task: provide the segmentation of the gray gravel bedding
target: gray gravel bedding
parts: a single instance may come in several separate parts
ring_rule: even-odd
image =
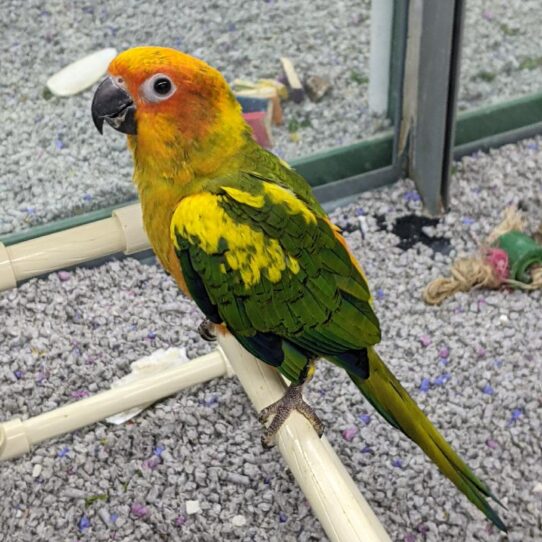
[[[309,1],[268,0],[158,1],[138,2],[134,0],[83,2],[68,2],[61,0],[4,0],[0,6],[0,43],[4,52],[0,66],[0,124],[4,130],[0,142],[0,235],[126,201],[136,196],[130,181],[131,168],[123,139],[108,132],[105,140],[99,137],[90,120],[89,109],[93,88],[75,97],[44,99],[43,90],[48,77],[64,66],[99,48],[111,46],[120,50],[142,44],[171,46],[203,58],[220,69],[230,81],[237,77],[254,79],[279,75],[279,56],[290,55],[302,77],[326,74],[333,82],[332,93],[317,105],[306,99],[301,105],[285,103],[285,125],[274,129],[276,153],[290,159],[337,146],[352,143],[382,131],[388,122],[370,114],[368,107],[368,81],[370,38],[370,0]],[[540,88],[539,8],[536,0],[505,2],[471,0],[467,6],[460,105],[462,109],[536,91]],[[290,140],[292,125],[298,124],[299,141]]]
[[[459,110],[466,110],[540,92],[542,88],[542,48],[540,44],[540,29],[542,22],[542,13],[539,2],[534,0],[466,0],[464,43],[462,54],[461,81],[459,95]]]
[[[431,233],[449,237],[453,248],[449,256],[437,255],[422,244],[403,252],[394,233],[377,228],[376,214],[384,214],[389,224],[398,216],[423,213],[411,181],[401,181],[391,187],[362,195],[356,203],[335,211],[332,218],[348,230],[347,239],[369,275],[385,337],[378,350],[420,405],[508,508],[501,512],[510,529],[510,541],[530,542],[542,540],[541,357],[542,345],[541,292],[481,291],[458,295],[437,308],[423,304],[419,292],[429,280],[448,271],[452,258],[475,251],[478,243],[500,220],[505,204],[523,202],[532,229],[542,221],[541,198],[542,138],[462,159],[455,174],[452,210]],[[5,541],[123,540],[242,540],[299,541],[327,539],[276,450],[262,452],[256,414],[234,377],[191,388],[152,407],[129,423],[118,427],[102,423],[40,445],[27,456],[0,464],[0,528]],[[191,358],[210,350],[194,330],[201,315],[158,267],[127,259],[93,268],[52,274],[0,295],[0,417],[31,416],[104,389],[129,370],[129,363],[161,347],[183,345]],[[327,425],[326,435],[391,536],[395,541],[494,541],[502,538],[409,441],[380,420],[341,371],[322,362],[306,393]],[[198,501],[202,511],[187,515],[187,501]],[[367,238],[360,237],[359,217],[366,215]]]

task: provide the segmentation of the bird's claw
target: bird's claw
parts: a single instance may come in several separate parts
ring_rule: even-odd
[[[214,328],[214,324],[210,320],[204,319],[199,325],[197,330],[200,335],[202,339],[208,342],[216,342],[216,333]]]
[[[261,410],[258,416],[258,420],[261,424],[265,424],[274,413],[273,409],[272,407],[277,404],[276,403],[272,403],[274,404],[268,406]]]
[[[277,432],[293,411],[297,411],[305,417],[311,424],[320,438],[323,435],[325,426],[316,414],[313,408],[304,401],[302,394],[302,385],[291,385],[283,397],[279,400],[264,408],[259,414],[258,420],[264,425],[273,415],[273,420],[261,438],[262,446],[267,449],[273,447],[273,438]]]
[[[262,447],[265,449],[271,449],[274,445],[273,438],[272,434],[271,436],[267,434],[267,431],[266,433],[262,435],[261,440]]]

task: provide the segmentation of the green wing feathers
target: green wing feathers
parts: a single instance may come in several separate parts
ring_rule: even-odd
[[[329,355],[331,360],[361,376],[367,376],[355,357],[335,358],[346,351],[356,351],[380,341],[379,324],[370,304],[370,293],[366,282],[334,228],[320,212],[279,184],[264,181],[253,174],[245,173],[234,179],[215,180],[202,191],[194,193],[182,200],[173,216],[171,233],[189,291],[202,310],[214,321],[219,317],[244,346],[255,355],[298,379],[308,359]]]
[[[371,347],[368,351],[369,361],[369,378],[364,380],[354,375],[350,374],[351,379],[367,399],[386,420],[416,443],[439,468],[443,474],[453,482],[459,490],[463,492],[471,502],[477,506],[496,527],[503,531],[507,530],[505,525],[496,512],[489,504],[487,498],[497,501],[485,483],[478,479],[470,469],[446,441],[391,372]]]

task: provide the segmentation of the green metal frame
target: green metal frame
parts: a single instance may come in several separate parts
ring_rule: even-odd
[[[310,182],[311,186],[315,187],[392,165],[394,133],[390,130],[382,135],[347,146],[332,149],[304,158],[292,161],[291,165]]]
[[[454,158],[458,159],[462,156],[481,150],[487,150],[493,148],[525,138],[534,136],[542,133],[542,93],[538,93],[495,104],[459,114],[455,137]]]

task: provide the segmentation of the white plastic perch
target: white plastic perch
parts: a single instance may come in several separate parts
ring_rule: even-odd
[[[284,382],[275,370],[256,359],[243,349],[232,336],[219,337],[220,347],[212,353],[172,369],[163,370],[153,375],[145,376],[134,382],[123,385],[24,421],[16,419],[0,424],[0,460],[10,459],[29,452],[32,446],[43,441],[83,427],[132,408],[148,404],[175,393],[189,386],[227,374],[231,376],[233,368],[249,397],[258,411],[282,396],[285,390]],[[325,437],[320,439],[304,417],[294,412],[276,435],[278,447],[331,541],[344,542],[389,542],[390,538],[342,464]]]
[[[78,429],[105,419],[111,416],[136,407],[145,406],[188,387],[229,373],[227,361],[221,351],[217,350],[209,354],[198,358],[173,369],[163,370],[151,375],[145,376],[133,382],[67,405],[24,421],[16,418],[0,425],[0,460],[12,459],[30,451],[32,446],[46,440]]]
[[[33,239],[6,247],[0,243],[0,291],[16,287],[16,283],[20,281],[117,253],[131,254],[151,248],[143,227],[140,203],[113,210],[112,217]]]

